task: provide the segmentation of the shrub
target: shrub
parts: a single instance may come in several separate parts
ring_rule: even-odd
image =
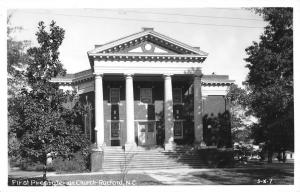
[[[22,161],[20,164],[20,168],[21,170],[32,171],[43,171],[43,169],[44,165],[40,162],[34,162]],[[47,171],[55,171],[54,167],[52,165],[48,165],[47,167]]]
[[[202,162],[207,163],[210,168],[218,168],[233,167],[234,165],[234,159],[233,150],[230,149],[226,150],[220,149],[214,148],[216,149],[201,149],[197,152],[201,155],[202,161]]]
[[[57,171],[58,173],[69,172],[84,172],[88,171],[88,159],[79,153],[75,153],[68,159],[64,159],[60,157],[55,158],[52,163],[53,166],[56,172]]]

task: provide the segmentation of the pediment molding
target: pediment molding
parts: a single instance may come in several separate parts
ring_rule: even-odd
[[[143,45],[149,44],[154,46],[161,50],[167,52],[164,54],[168,54],[172,55],[176,54],[181,55],[195,55],[205,57],[209,54],[202,51],[197,47],[193,47],[166,36],[156,32],[152,30],[146,30],[120,39],[119,39],[100,46],[88,52],[88,55],[103,54],[125,54],[134,49],[139,47],[143,49],[142,50],[141,54],[154,53],[156,52],[147,51]],[[162,55],[162,52],[158,53]]]

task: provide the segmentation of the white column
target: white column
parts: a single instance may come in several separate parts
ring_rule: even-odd
[[[171,75],[169,74],[165,75],[164,76],[164,115],[165,133],[165,149],[168,150],[172,150],[174,146],[174,130],[173,111],[173,107],[172,88],[172,82]]]
[[[128,148],[135,147],[136,145],[135,141],[134,128],[134,98],[133,83],[133,79],[132,74],[126,74],[126,118],[127,140],[125,145],[125,149]]]
[[[201,78],[202,74],[195,74],[194,79],[194,129],[195,141],[194,139],[195,144],[205,145],[203,139],[203,131],[202,112],[202,99],[201,82]]]
[[[95,74],[95,123],[96,137],[96,141],[97,147],[100,147],[105,145],[104,138],[104,121],[103,102],[103,84],[102,79],[103,75],[101,74]]]

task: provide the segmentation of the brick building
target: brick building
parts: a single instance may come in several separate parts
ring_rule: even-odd
[[[224,97],[228,88],[234,81],[229,79],[228,75],[208,75],[202,74],[202,66],[208,55],[197,47],[193,47],[156,32],[151,28],[145,28],[140,32],[136,33],[102,45],[95,45],[94,49],[88,52],[91,69],[77,73],[55,78],[51,81],[60,83],[62,90],[76,90],[80,96],[81,101],[90,112],[83,117],[85,133],[98,148],[105,151],[105,146],[124,146],[125,150],[129,148],[159,146],[163,146],[165,150],[172,150],[175,146],[188,144],[204,146],[211,145],[217,145],[217,142],[211,142],[212,133],[213,125],[208,118],[218,117],[228,112],[229,106]],[[228,138],[230,138],[230,124],[227,128]]]

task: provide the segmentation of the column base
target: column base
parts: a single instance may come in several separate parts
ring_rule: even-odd
[[[104,151],[104,147],[106,146],[106,143],[101,143],[103,144],[97,144],[95,145],[95,149]]]
[[[136,143],[125,143],[124,149],[126,150],[124,151],[131,151],[136,150],[137,146]]]
[[[205,142],[203,141],[196,141],[195,140],[194,145],[196,148],[201,148],[199,149],[203,148],[207,148],[207,146]]]
[[[91,164],[91,172],[98,172],[102,171],[103,167],[104,159],[104,153],[103,148],[99,147],[101,148],[95,148],[91,150],[91,160],[90,158]]]
[[[174,151],[176,147],[176,143],[172,142],[168,142],[170,143],[165,143],[164,146],[165,151]]]

